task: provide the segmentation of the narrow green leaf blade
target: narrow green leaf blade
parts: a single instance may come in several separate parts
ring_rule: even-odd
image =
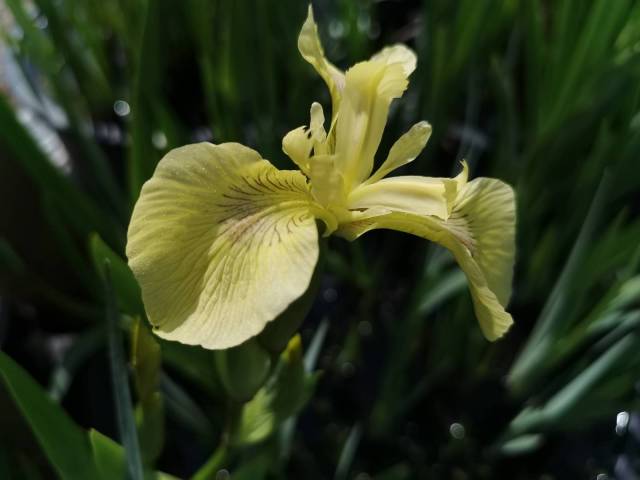
[[[104,260],[109,259],[114,291],[118,305],[121,309],[130,314],[134,314],[144,315],[144,307],[142,302],[140,288],[132,272],[126,262],[104,242],[98,234],[94,233],[90,236],[90,250],[92,255],[95,268],[102,274]]]
[[[90,447],[84,432],[76,425],[72,421],[62,409],[48,397],[44,390],[15,362],[4,353],[0,351],[0,376],[3,380],[8,390],[33,431],[44,452],[61,478],[83,480],[97,477],[97,472],[93,462]]]
[[[352,467],[356,452],[362,436],[362,428],[360,424],[356,424],[352,428],[345,442],[338,461],[334,478],[336,480],[345,480],[347,477]]]
[[[106,480],[113,478],[125,478],[126,469],[126,465],[124,456],[124,452],[121,446],[109,438],[94,429],[90,429],[88,436],[91,444],[96,465],[102,476],[100,477]]]
[[[106,318],[109,330],[109,353],[111,368],[111,376],[116,406],[117,420],[121,438],[126,451],[127,469],[129,476],[132,480],[144,480],[142,462],[132,404],[127,372],[127,365],[125,359],[122,342],[122,337],[119,322],[120,318],[112,285],[110,263],[108,259],[104,263],[104,278],[106,309]]]

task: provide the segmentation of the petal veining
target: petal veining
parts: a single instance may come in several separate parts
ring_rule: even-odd
[[[397,211],[386,213],[374,208],[370,216],[365,211],[355,221],[341,225],[337,233],[351,241],[370,230],[379,228],[399,230],[436,242],[450,250],[467,277],[475,312],[486,339],[494,340],[503,335],[513,322],[510,314],[505,311],[511,292],[515,251],[515,200],[512,188],[497,179],[479,178],[466,183],[458,194],[450,216],[446,221],[434,216],[427,216]],[[466,176],[466,169],[454,180],[462,182]]]
[[[140,284],[147,314],[158,335],[170,339],[214,349],[234,346],[255,335],[305,291],[310,281],[318,256],[318,235],[313,210],[318,208],[311,199],[305,177],[299,171],[279,171],[256,152],[239,144],[216,145],[201,143],[172,150],[160,162],[153,176],[144,186],[134,210],[128,232],[127,254],[130,265]]]

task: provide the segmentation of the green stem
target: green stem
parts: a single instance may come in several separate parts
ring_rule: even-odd
[[[229,447],[225,435],[220,443],[209,459],[207,461],[191,478],[191,480],[215,480],[217,473],[227,462],[229,455]]]

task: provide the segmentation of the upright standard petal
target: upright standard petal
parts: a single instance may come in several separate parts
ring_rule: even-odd
[[[478,178],[464,185],[457,196],[453,209],[447,221],[434,216],[425,216],[402,212],[380,214],[380,209],[373,209],[370,217],[365,210],[355,221],[341,226],[337,234],[352,240],[372,229],[380,228],[397,230],[416,235],[438,243],[450,250],[467,277],[476,315],[486,338],[492,341],[503,335],[513,322],[510,314],[504,311],[510,296],[515,250],[515,201],[513,191],[510,186],[498,180],[486,178]]]
[[[165,338],[212,349],[221,349],[239,344],[258,333],[291,303],[304,293],[309,284],[318,256],[317,226],[312,211],[318,208],[312,201],[305,178],[299,171],[279,171],[256,152],[239,144],[216,145],[201,143],[172,150],[160,162],[153,176],[144,186],[134,210],[128,232],[127,255],[132,269],[141,286],[146,312],[157,334]]]
[[[387,64],[401,64],[404,70],[404,73],[407,78],[415,70],[417,63],[417,59],[415,53],[404,45],[400,44],[386,47],[379,52],[372,56],[370,60],[375,61],[381,61]]]
[[[328,61],[325,56],[324,51],[318,33],[318,27],[314,20],[312,7],[309,5],[307,18],[304,23],[298,38],[298,48],[303,58],[312,65],[328,86],[332,99],[332,119],[336,117],[345,81],[345,77],[343,72]]]
[[[387,120],[390,105],[392,100],[401,96],[408,86],[408,71],[403,63],[387,63],[386,58],[358,63],[347,71],[345,86],[336,125],[336,139],[335,152],[338,157],[337,165],[342,172],[348,189],[357,185],[369,177],[373,168],[374,156],[380,143]]]

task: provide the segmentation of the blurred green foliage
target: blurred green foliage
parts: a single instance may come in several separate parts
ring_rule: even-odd
[[[4,478],[170,478],[224,478],[225,469],[235,478],[348,478],[388,480],[416,478],[592,478],[601,473],[628,479],[616,467],[637,468],[639,439],[628,426],[640,421],[640,170],[640,5],[630,0],[529,0],[313,1],[328,57],[344,68],[393,42],[405,42],[418,52],[419,62],[406,96],[394,106],[380,152],[412,124],[426,118],[435,128],[424,154],[404,171],[424,175],[449,175],[465,157],[474,176],[491,175],[514,184],[518,200],[518,255],[512,312],[517,325],[501,342],[487,344],[475,323],[463,276],[444,252],[418,239],[376,232],[354,245],[333,238],[325,248],[322,274],[292,312],[257,340],[232,350],[215,353],[158,339],[149,332],[136,283],[123,258],[127,220],[140,188],[168,149],[196,141],[238,141],[253,147],[281,168],[291,167],[279,149],[283,134],[306,121],[311,101],[330,102],[320,80],[296,52],[296,40],[308,5],[300,1],[160,0],[7,0],[0,10],[0,342],[1,409],[0,430],[0,475]]]

